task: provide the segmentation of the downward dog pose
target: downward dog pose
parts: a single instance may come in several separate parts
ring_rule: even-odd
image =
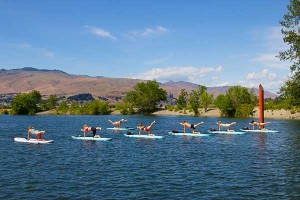
[[[92,132],[93,136],[93,137],[98,138],[100,138],[100,135],[96,135],[96,131],[98,130],[102,130],[101,129],[100,127],[90,127],[86,125],[84,125],[83,128],[84,133],[84,137],[86,137],[86,132]]]
[[[201,122],[196,124],[191,124],[185,121],[182,121],[180,124],[184,126],[184,133],[186,133],[186,128],[191,128],[192,129],[192,133],[196,134],[200,134],[200,132],[196,132],[195,129],[199,126],[205,122]]]
[[[107,120],[113,125],[115,126],[113,127],[120,128],[121,128],[121,124],[124,122],[127,122],[127,120],[123,119],[119,120],[114,122],[110,120]]]
[[[154,121],[148,126],[144,126],[141,122],[137,128],[139,129],[139,135],[141,135],[142,130],[146,131],[147,132],[149,136],[154,136],[154,134],[152,134],[152,127],[154,123],[155,125],[156,121]]]
[[[250,125],[251,124],[253,127],[253,131],[255,128],[255,126],[258,126],[260,130],[267,130],[267,129],[263,127],[267,124],[271,124],[271,122],[259,123],[260,122],[251,121]]]
[[[227,131],[229,132],[233,132],[235,131],[230,129],[231,126],[236,124],[236,122],[233,122],[229,124],[225,124],[220,121],[217,122],[217,123],[219,127],[219,132],[221,129],[221,127],[223,127],[227,128]]]
[[[38,140],[46,140],[40,137],[42,136],[40,135],[45,134],[45,131],[43,131],[35,130],[34,127],[30,126],[28,128],[28,136],[27,140],[30,140],[30,134],[33,134],[37,136],[38,138]]]

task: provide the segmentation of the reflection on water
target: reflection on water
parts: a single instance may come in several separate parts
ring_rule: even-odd
[[[247,133],[243,135],[231,135],[223,134],[204,137],[172,136],[167,133],[172,130],[182,130],[181,121],[185,120],[191,123],[206,122],[197,129],[203,133],[208,129],[216,126],[217,118],[209,118],[181,116],[17,116],[0,116],[0,158],[1,162],[0,169],[0,199],[105,199],[214,199],[298,199],[300,194],[300,121],[284,120],[271,120],[272,126],[267,128],[281,131],[277,133]],[[157,135],[164,135],[163,139],[156,140],[124,137],[122,132],[106,130],[110,125],[108,119],[115,121],[122,118],[129,119],[125,126],[136,127],[142,120],[144,124],[149,124],[155,119],[157,123],[153,127],[153,132]],[[42,145],[17,143],[13,141],[14,137],[26,137],[27,129],[29,125],[46,130],[45,138],[55,140],[53,144]],[[91,124],[104,128],[98,133],[103,137],[110,137],[114,140],[106,142],[73,140],[70,136],[82,134],[80,130],[84,124]],[[237,123],[235,130],[246,126],[251,119],[234,119]],[[229,122],[233,120],[223,118],[222,121]],[[133,130],[132,134],[138,134],[138,130]]]

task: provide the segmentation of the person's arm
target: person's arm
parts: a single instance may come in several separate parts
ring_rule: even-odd
[[[86,128],[84,126],[84,138],[86,135]]]
[[[30,140],[30,130],[28,130],[28,135],[27,140]]]

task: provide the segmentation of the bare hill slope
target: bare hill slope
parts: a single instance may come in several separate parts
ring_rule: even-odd
[[[83,75],[73,75],[57,70],[41,70],[33,68],[24,68],[20,69],[6,70],[4,69],[0,70],[0,94],[17,93],[27,93],[33,90],[37,90],[41,92],[42,95],[49,95],[54,94],[59,95],[70,96],[83,93],[91,93],[95,99],[106,99],[110,101],[116,101],[126,94],[127,91],[133,90],[136,83],[144,81],[142,80],[123,78],[92,77]],[[180,90],[184,88],[189,92],[198,88],[197,84],[186,82],[173,82],[171,81],[160,85],[169,93],[173,93],[174,97],[178,97]],[[217,95],[221,93],[225,93],[229,87],[208,87],[208,92]],[[272,98],[277,97],[274,94],[266,92],[265,94],[265,98],[271,97]]]

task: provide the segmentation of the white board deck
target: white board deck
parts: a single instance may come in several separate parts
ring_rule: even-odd
[[[134,130],[134,128],[118,128],[115,127],[111,128],[107,128],[105,129],[110,130],[123,131]]]
[[[76,136],[72,136],[73,139],[84,140],[100,141],[109,141],[113,139],[111,138],[103,138],[99,137],[101,138],[93,137],[88,137]]]
[[[239,132],[235,131],[231,132],[227,131],[214,131],[208,130],[207,132],[210,134],[228,134],[239,135],[247,133],[246,132],[238,131]]]
[[[205,137],[209,136],[209,134],[205,134],[201,133],[200,134],[194,133],[178,133],[168,132],[170,135],[183,136],[199,137]]]
[[[240,129],[241,131],[246,132],[252,132],[267,133],[278,133],[279,131],[274,130],[270,130],[264,129],[266,130],[253,129],[255,130],[251,129],[249,129],[243,130],[245,129]]]
[[[141,138],[156,139],[161,139],[165,137],[162,136],[158,136],[154,135],[156,136],[144,135],[130,135],[124,134],[124,136],[128,137],[137,138]]]
[[[26,138],[16,137],[15,136],[14,141],[19,142],[28,143],[41,144],[52,143],[55,141],[53,140],[45,140],[31,139],[27,140]]]

